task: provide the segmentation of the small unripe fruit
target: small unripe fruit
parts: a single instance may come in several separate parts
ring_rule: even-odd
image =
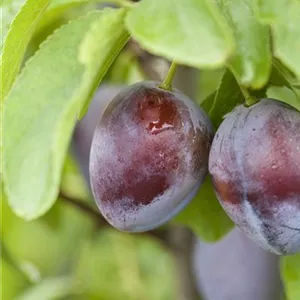
[[[270,99],[265,99],[248,108],[242,105],[238,107],[226,117],[217,132],[212,145],[209,161],[209,170],[212,176],[215,191],[222,206],[236,224],[251,238],[262,247],[277,254],[290,254],[300,251],[300,113],[291,107],[278,101]]]
[[[171,92],[158,88],[159,83],[151,82],[144,82],[130,86],[115,97],[109,104],[102,115],[95,131],[92,144],[90,158],[90,174],[92,190],[99,209],[110,224],[121,230],[134,232],[150,230],[166,222],[182,209],[195,195],[207,172],[208,166],[208,157],[212,136],[212,126],[207,116],[199,107],[183,94],[176,90]]]

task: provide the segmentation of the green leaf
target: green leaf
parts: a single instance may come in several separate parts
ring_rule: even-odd
[[[278,65],[278,63],[275,59],[272,66],[272,69],[268,84],[270,85],[279,86],[286,86],[292,89],[291,83],[290,82],[288,78],[290,75],[286,73],[286,70],[281,68],[283,67],[280,65]]]
[[[297,79],[295,75],[287,68],[277,59],[273,57],[273,65],[271,74],[270,79],[270,83],[274,85],[285,85],[292,89],[294,85],[295,86],[300,83],[300,79]]]
[[[13,259],[17,262],[22,271],[31,281],[35,282],[39,281],[41,277],[50,276],[67,269],[71,262],[75,259],[82,244],[86,237],[91,231],[94,224],[90,217],[83,213],[77,208],[72,206],[68,203],[63,203],[62,200],[57,202],[53,208],[43,217],[33,221],[27,222],[16,216],[11,210],[7,203],[2,199],[2,237],[8,252]],[[49,225],[50,217],[57,221],[56,226]]]
[[[210,110],[214,104],[214,100],[216,96],[217,92],[218,91],[216,91],[212,93],[204,99],[204,100],[201,104],[202,109],[204,109],[204,110],[208,115]]]
[[[144,0],[130,11],[126,20],[127,27],[135,39],[148,51],[183,64],[199,67],[207,67],[211,68],[223,65],[234,49],[234,41],[230,30],[225,20],[213,2],[209,0],[187,0],[183,1],[171,0]]]
[[[6,38],[1,57],[0,66],[2,77],[1,83],[2,87],[1,98],[1,102],[6,97],[19,71],[27,46],[32,36],[37,25],[44,13],[51,0],[27,0],[18,13],[12,23]]]
[[[14,271],[18,272],[21,277],[23,277],[23,279],[26,283],[30,283],[31,282],[31,278],[28,275],[22,268],[19,262],[8,250],[1,237],[1,257]]]
[[[108,9],[103,11],[98,11],[63,26],[52,35],[26,65],[11,91],[4,106],[3,121],[3,168],[5,187],[9,202],[16,215],[28,220],[36,218],[44,214],[54,203],[58,194],[61,173],[65,156],[78,111],[90,96],[109,67],[118,51],[124,46],[128,35],[123,26],[122,27],[125,10]],[[78,61],[78,49],[80,45],[80,59],[85,65]]]
[[[273,24],[279,21],[281,17],[281,15],[286,14],[281,10],[285,7],[289,6],[293,6],[299,0],[257,0],[255,1],[256,7],[256,12],[261,22],[269,24]]]
[[[86,100],[80,113],[80,117],[83,117],[87,110],[93,95],[99,83],[103,78],[105,74],[122,49],[129,39],[129,34],[124,27],[124,17],[127,12],[126,9],[121,9],[117,10],[106,10],[111,12],[104,16],[99,21],[94,23],[82,42],[80,46],[79,55],[79,61],[85,65],[85,72],[83,78],[82,92],[85,96]],[[102,55],[98,56],[100,52]]]
[[[232,229],[233,223],[225,213],[218,201],[213,190],[210,176],[207,176],[198,193],[189,205],[179,214],[173,219],[173,222],[179,223],[189,227],[203,240],[208,242],[212,242],[218,240],[226,234]]]
[[[114,62],[105,78],[108,81],[113,84],[129,84],[127,85],[133,84],[137,82],[145,80],[145,76],[142,71],[137,59],[131,52],[127,51],[123,51],[117,58]]]
[[[268,26],[260,23],[256,17],[254,11],[254,1],[248,0],[217,0],[219,6],[226,17],[233,31],[236,42],[236,53],[229,61],[230,68],[242,85],[248,86],[252,88],[260,88],[267,82],[271,68],[271,51]]]
[[[300,111],[300,92],[298,96],[293,90],[292,90],[286,87],[282,87],[270,86],[267,91],[267,96],[270,98],[276,99],[286,103],[294,107]]]
[[[2,48],[7,34],[10,26],[13,20],[23,4],[27,0],[2,0],[1,4],[0,5],[0,13],[1,17],[0,28],[1,35],[0,47],[2,53]]]
[[[85,295],[82,299],[89,299],[93,295],[93,299],[110,300],[118,300],[122,299],[131,300],[138,300],[142,299],[153,300],[172,300],[176,298],[176,291],[174,291],[175,282],[172,256],[157,242],[147,237],[144,237],[122,233],[112,229],[107,229],[97,233],[93,237],[84,244],[78,260],[75,265],[74,274],[76,285],[79,291]]]
[[[234,76],[227,70],[224,74],[218,89],[209,95],[201,102],[201,107],[211,116],[216,129],[222,121],[222,117],[232,110],[237,104],[242,104],[244,97]],[[278,90],[278,99],[282,100],[284,91],[289,89],[293,91],[295,95],[291,95],[291,102],[294,107],[298,107],[294,100],[297,95],[297,88],[296,86],[297,82],[293,74],[275,59],[273,61],[270,77],[266,86],[258,90],[249,90],[250,94],[251,94],[258,99],[273,95],[273,98]],[[273,89],[273,87],[286,87],[283,89]],[[268,96],[267,90],[269,86],[271,93]],[[285,102],[289,103],[289,99]]]
[[[230,71],[227,70],[224,74],[216,94],[215,95],[214,100],[208,113],[214,126],[215,126],[216,130],[222,122],[225,115],[233,110],[234,107],[244,102],[244,97],[238,84],[235,78]],[[207,101],[211,102],[211,96],[203,102],[202,106],[209,105],[206,103]]]
[[[17,270],[7,263],[7,262],[1,255],[1,262],[0,260],[1,268],[1,284],[2,282],[1,291],[1,299],[15,299],[18,294],[26,287],[28,286],[28,283],[22,274],[20,274]]]
[[[17,297],[17,300],[47,300],[62,299],[67,296],[71,294],[72,288],[72,282],[71,278],[64,276],[59,277],[45,279],[37,285],[31,287],[22,294],[21,296]]]
[[[300,254],[284,257],[281,260],[281,274],[283,279],[288,300],[299,300],[300,298]]]
[[[91,1],[76,0],[70,1],[56,1],[52,0],[52,1],[47,10],[40,21],[37,26],[30,42],[27,49],[25,59],[27,55],[29,57],[34,54],[34,52],[38,50],[39,45],[51,34],[58,28],[72,20],[84,15],[89,11],[97,9],[97,5],[96,1],[91,0]]]
[[[300,111],[300,89],[296,87],[297,80],[292,73],[276,60],[273,61],[273,66],[268,86],[266,93],[268,97],[282,101],[294,107]]]
[[[300,79],[300,65],[299,61],[300,45],[300,0],[258,0],[258,12],[262,21],[271,24],[274,47],[274,54],[288,67],[297,75],[298,79]]]
[[[210,70],[208,69],[199,71],[201,72],[199,76],[198,83],[196,102],[201,105],[209,95],[210,95],[216,91],[219,85],[221,79],[224,73],[224,69],[220,69],[216,69]]]
[[[62,176],[61,184],[60,188],[63,193],[64,194],[72,198],[73,197],[77,199],[79,199],[86,200],[90,198],[90,193],[84,177],[77,163],[70,153],[66,156],[66,158],[64,164]]]

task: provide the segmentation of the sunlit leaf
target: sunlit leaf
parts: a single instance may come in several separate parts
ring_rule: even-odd
[[[129,12],[127,19],[127,26],[130,32],[137,41],[144,47],[151,52],[176,61],[180,63],[200,67],[215,67],[223,65],[234,49],[234,41],[230,30],[225,20],[213,2],[209,0],[187,0],[183,1],[171,0],[144,0]]]
[[[122,48],[129,36],[122,25],[126,10],[117,10],[109,9],[92,13],[60,28],[44,43],[41,48],[26,65],[11,91],[4,106],[3,127],[3,168],[5,183],[5,188],[10,205],[17,215],[28,220],[36,218],[45,213],[53,204],[57,198],[64,159],[75,123],[78,111],[91,95],[117,54]],[[78,50],[81,46],[80,61],[78,61]],[[95,29],[97,34],[94,40]]]

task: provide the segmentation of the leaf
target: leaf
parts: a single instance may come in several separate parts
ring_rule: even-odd
[[[272,69],[268,84],[270,85],[279,86],[287,86],[287,87],[292,89],[291,83],[290,83],[288,78],[290,75],[285,72],[287,71],[281,68],[283,66],[276,64],[278,63],[274,60],[272,67]]]
[[[2,53],[2,48],[8,31],[10,26],[10,25],[18,12],[23,4],[24,4],[25,0],[2,0],[1,4],[0,5],[0,13],[1,17],[0,28],[1,35],[0,47]]]
[[[63,5],[70,4],[74,4],[75,2],[84,4],[89,2],[93,2],[104,3],[110,2],[110,0],[52,0],[51,5],[51,7],[57,7]]]
[[[112,229],[105,229],[97,233],[83,245],[82,250],[74,268],[74,276],[76,285],[79,291],[86,296],[81,299],[89,299],[92,294],[94,299],[109,300],[121,300],[119,299],[134,300],[144,299],[151,300],[173,300],[176,296],[174,289],[175,281],[172,257],[160,244],[153,239],[146,237],[122,233]]]
[[[208,115],[210,110],[214,104],[214,100],[216,96],[217,92],[216,90],[215,92],[214,92],[209,95],[202,101],[201,106],[204,111],[205,111]]]
[[[299,300],[300,298],[300,254],[299,254],[291,256],[283,257],[282,256],[281,263],[281,274],[283,279],[288,300]]]
[[[61,183],[60,188],[63,193],[64,194],[72,198],[73,197],[77,199],[79,199],[86,200],[90,198],[90,194],[89,189],[79,167],[77,163],[71,154],[69,153],[66,157],[64,164]]]
[[[1,102],[6,97],[19,71],[25,51],[37,25],[44,13],[51,0],[27,0],[18,13],[12,23],[9,31],[6,37],[2,55],[1,54],[0,69],[2,74],[2,78],[1,85],[2,83]]]
[[[85,65],[85,72],[83,78],[82,92],[87,100],[85,102],[80,113],[80,117],[83,117],[87,110],[93,95],[99,83],[103,78],[105,74],[122,49],[129,39],[129,34],[124,27],[124,17],[127,12],[126,9],[120,9],[115,11],[111,9],[111,13],[103,16],[99,21],[94,23],[81,44],[79,51],[79,61]],[[102,56],[98,55],[102,52]]]
[[[268,97],[282,101],[294,107],[300,111],[300,90],[296,86],[297,80],[291,72],[283,66],[276,60],[273,61],[273,66],[271,75],[266,93]]]
[[[214,126],[217,129],[223,120],[223,117],[228,113],[232,111],[235,106],[244,102],[244,97],[237,82],[235,78],[230,71],[227,70],[224,74],[216,94],[212,105],[208,113]],[[207,105],[205,102],[207,101],[211,101],[211,98],[208,98],[202,105]]]
[[[284,12],[280,11],[285,7],[290,6],[293,6],[299,0],[274,0],[276,1],[270,0],[256,0],[256,12],[261,22],[268,24],[273,24],[279,21],[279,20]]]
[[[94,10],[98,8],[103,8],[108,5],[106,0],[52,0],[47,10],[42,19],[38,25],[36,29],[35,35],[40,36],[44,30],[49,31],[49,27],[56,28],[70,20],[83,15],[89,11]]]
[[[293,87],[300,83],[300,79],[297,79],[295,75],[287,68],[277,59],[273,58],[273,66],[270,78],[270,83],[274,85],[285,85],[290,88],[293,89]]]
[[[22,275],[16,270],[9,265],[3,258],[3,256],[1,256],[1,262],[0,260],[1,268],[1,279],[2,283],[1,290],[1,299],[16,299],[16,297],[24,288],[28,286],[28,283]]]
[[[68,1],[61,2],[52,0],[52,1],[47,10],[44,14],[42,19],[37,26],[30,42],[25,56],[29,56],[33,55],[35,51],[37,51],[40,44],[51,34],[58,28],[72,20],[73,20],[84,15],[89,11],[97,9],[96,1],[82,1],[78,0]]]
[[[300,44],[300,1],[296,0],[258,0],[258,13],[262,21],[271,25],[274,44],[274,54],[288,67],[297,75],[298,79],[300,79],[300,66],[299,62]]]
[[[1,237],[0,243],[1,249],[1,257],[14,271],[18,272],[21,277],[23,277],[23,279],[26,283],[30,283],[30,277],[22,268],[18,260],[15,259],[8,250]]]
[[[212,242],[218,240],[230,231],[233,227],[233,223],[225,213],[218,201],[213,190],[210,176],[207,176],[198,193],[189,205],[180,213],[172,221],[178,223],[185,225],[189,227],[203,240],[208,242]]]
[[[201,105],[206,98],[217,90],[218,87],[221,79],[224,73],[224,69],[222,68],[223,69],[218,69],[210,70],[208,69],[199,71],[201,72],[199,76],[198,83],[196,102]]]
[[[211,117],[216,129],[220,124],[224,116],[229,112],[237,105],[242,103],[244,98],[241,91],[239,86],[233,75],[232,75],[228,69],[223,76],[218,90],[214,92],[209,95],[201,102],[201,106]],[[250,94],[258,99],[267,97],[267,91],[268,87],[286,87],[294,92],[296,94],[291,98],[294,99],[297,93],[297,89],[295,85],[296,80],[290,72],[275,59],[273,61],[271,73],[267,85],[262,88],[258,90],[249,90]]]
[[[248,0],[217,0],[220,8],[226,17],[228,22],[230,25],[236,41],[236,53],[229,61],[229,65],[231,70],[239,80],[241,84],[253,88],[260,88],[267,82],[271,68],[271,51],[268,26],[260,23],[256,17],[254,11],[254,1]]]
[[[142,71],[140,67],[137,59],[131,52],[127,51],[123,51],[117,58],[114,62],[106,76],[106,80],[113,84],[129,84],[127,85],[133,84],[137,82],[145,80],[145,76]]]
[[[276,99],[286,103],[294,107],[300,111],[300,92],[298,96],[293,90],[292,90],[286,87],[282,87],[270,86],[267,91],[267,96],[270,98]]]
[[[223,65],[228,57],[232,54],[234,47],[234,41],[230,30],[225,20],[213,2],[209,0],[187,0],[183,1],[171,0],[144,0],[129,12],[126,21],[127,26],[134,39],[135,39],[148,51],[186,65],[201,67],[214,68]]]
[[[61,299],[71,294],[72,286],[72,282],[71,278],[64,276],[59,277],[49,278],[43,280],[43,281],[36,285],[31,287],[22,294],[21,296],[17,297],[17,300],[48,300]]]
[[[58,30],[45,42],[37,53],[26,65],[11,91],[4,106],[3,121],[3,168],[5,187],[10,206],[18,216],[28,220],[36,218],[44,214],[54,203],[58,194],[59,186],[64,159],[78,112],[96,87],[114,59],[116,54],[124,45],[128,36],[122,24],[125,13],[123,9],[117,10],[109,9],[102,11],[97,11],[64,26]],[[78,60],[78,49],[80,45],[86,51],[81,53],[80,58],[86,64],[86,68]],[[97,28],[101,25],[101,30],[97,31],[98,36],[93,39],[95,31],[94,21]]]
[[[77,256],[80,248],[87,235],[90,234],[94,224],[90,217],[82,213],[78,208],[74,207],[69,204],[58,201],[54,207],[43,217],[33,221],[28,222],[21,219],[12,212],[6,201],[2,205],[2,237],[7,250],[30,280],[36,282],[42,278],[61,272],[63,268],[68,268],[70,264]],[[58,222],[55,226],[49,226],[49,219],[54,217]]]

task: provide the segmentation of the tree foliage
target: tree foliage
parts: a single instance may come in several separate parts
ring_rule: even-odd
[[[226,114],[245,99],[245,88],[252,97],[272,97],[287,103],[300,110],[300,2],[296,0],[214,0],[188,0],[184,1],[168,0],[142,0],[139,4],[125,1],[105,1],[121,7],[103,9],[96,1],[4,0],[0,8],[3,16],[1,50],[1,59],[2,153],[2,207],[4,218],[1,230],[3,240],[13,252],[13,256],[24,271],[23,278],[6,260],[3,269],[6,277],[11,277],[15,287],[5,290],[8,299],[18,294],[21,299],[41,299],[41,293],[56,293],[58,298],[78,292],[78,280],[90,297],[104,294],[103,299],[112,299],[95,282],[84,279],[87,273],[91,278],[98,275],[91,259],[95,257],[100,268],[109,268],[99,260],[99,250],[106,258],[112,250],[117,256],[121,254],[113,246],[118,239],[123,239],[130,258],[135,250],[137,263],[136,271],[152,267],[147,258],[148,250],[166,265],[158,271],[157,277],[171,275],[171,265],[158,244],[142,238],[135,241],[117,234],[104,233],[95,239],[90,221],[56,202],[69,170],[70,158],[67,153],[76,120],[83,116],[96,89],[104,78],[113,82],[131,83],[144,77],[134,56],[126,49],[122,50],[131,37],[144,49],[153,54],[198,69],[202,77],[198,88],[202,106],[210,116],[216,130]],[[217,201],[209,177],[203,187],[188,207],[170,222],[187,225],[204,240],[215,241],[227,233],[232,225]],[[300,300],[300,256],[282,258],[282,273],[289,300]],[[80,259],[76,266],[70,262],[67,276],[62,276],[57,264],[50,265],[50,261],[61,262],[63,256],[69,249],[64,237],[71,233],[70,240],[79,246],[81,241],[85,241],[78,252]],[[133,284],[140,293],[144,285],[150,286],[149,299],[173,299],[167,288],[157,291],[151,277],[140,283],[133,273],[128,284],[123,274],[118,274],[124,281],[124,286]],[[45,240],[51,236],[58,250],[49,256],[40,257],[32,248],[32,244],[51,243]],[[82,188],[85,198],[89,197],[78,172],[71,168],[73,176]],[[34,274],[38,274],[38,285],[33,288],[27,283],[34,278]],[[129,299],[142,299],[135,295],[130,290],[126,290]],[[102,242],[106,236],[112,243],[104,247]],[[116,269],[115,261],[105,261],[111,268]],[[21,244],[23,234],[29,235],[29,240]],[[76,224],[79,231],[75,233],[70,224]],[[200,95],[209,94],[204,100]],[[23,287],[28,287],[22,296]],[[23,220],[35,220],[28,223]],[[42,238],[37,241],[35,235]]]

